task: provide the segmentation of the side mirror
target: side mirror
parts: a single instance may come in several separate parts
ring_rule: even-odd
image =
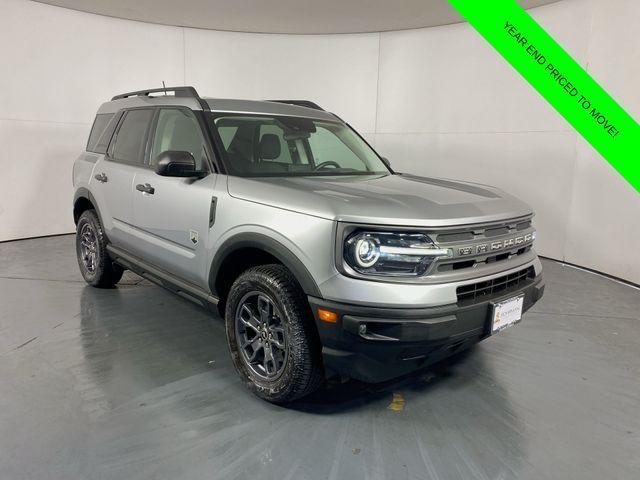
[[[173,151],[169,150],[161,153],[157,158],[155,169],[156,175],[171,177],[192,177],[203,178],[208,172],[196,170],[196,163],[192,153],[185,151]]]
[[[393,171],[390,161],[385,157],[380,157],[382,161],[389,170]]]

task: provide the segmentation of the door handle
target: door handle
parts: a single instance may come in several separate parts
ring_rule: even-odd
[[[149,183],[145,183],[147,184],[137,184],[136,186],[136,190],[137,190],[144,193],[150,194],[154,194],[155,190]]]
[[[94,176],[94,178],[98,181],[102,183],[104,183],[108,181],[108,177],[103,173],[99,173]]]

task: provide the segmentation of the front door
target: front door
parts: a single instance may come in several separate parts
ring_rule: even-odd
[[[155,160],[160,153],[169,150],[190,152],[195,157],[197,169],[210,171],[207,148],[201,128],[193,112],[185,108],[163,108],[158,111],[151,139],[149,168],[136,172],[133,183],[133,205],[134,223],[139,237],[135,253],[155,265],[183,279],[205,288],[207,273],[207,242],[216,200],[214,191],[218,175],[212,173],[201,179],[158,176],[155,172]]]

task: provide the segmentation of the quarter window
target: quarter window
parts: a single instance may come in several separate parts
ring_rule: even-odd
[[[143,164],[146,133],[153,114],[153,110],[149,109],[130,110],[126,114],[115,138],[112,151],[113,160],[129,163]]]
[[[114,114],[110,113],[108,114],[100,114],[96,115],[90,134],[87,145],[87,151],[104,154],[106,151],[108,143],[115,128],[116,121],[113,121]]]

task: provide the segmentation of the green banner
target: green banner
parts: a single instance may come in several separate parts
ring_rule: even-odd
[[[525,78],[588,142],[640,193],[640,125],[601,87],[596,83],[584,69],[513,0],[449,0],[452,6]]]

